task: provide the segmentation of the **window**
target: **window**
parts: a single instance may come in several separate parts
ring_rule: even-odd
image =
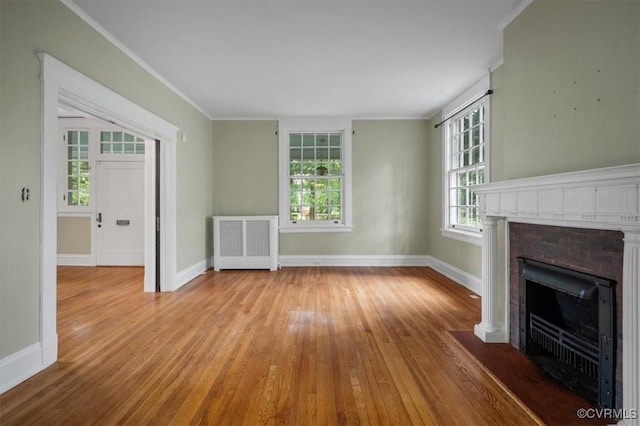
[[[478,96],[478,85],[474,86],[473,95],[467,98],[473,103],[462,102],[462,109],[453,110],[449,115],[445,115],[446,122],[444,128],[445,153],[444,200],[444,226],[443,233],[447,236],[478,243],[482,225],[479,215],[478,198],[473,190],[473,186],[488,182],[489,136],[490,101],[488,96],[481,97],[486,91],[488,84],[480,84],[481,89]]]
[[[114,131],[104,130],[100,132],[100,154],[135,154],[144,155],[145,150],[144,139],[126,132],[120,131]]]
[[[291,119],[280,121],[279,137],[280,141],[280,228],[282,232],[294,232],[347,231],[351,229],[350,180],[351,123],[347,120],[309,119]]]
[[[72,210],[80,210],[91,205],[91,187],[90,130],[74,129],[66,129],[63,135],[63,140],[65,157],[64,172],[64,192],[62,197],[64,205],[63,209]]]

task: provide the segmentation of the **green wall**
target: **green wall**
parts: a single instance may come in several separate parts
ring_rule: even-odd
[[[494,121],[499,120],[504,132],[501,138],[494,138],[492,149],[498,160],[492,164],[493,180],[503,180],[640,162],[639,115],[639,60],[640,48],[639,13],[640,1],[535,1],[505,29],[503,77],[504,114],[491,116]]]
[[[427,120],[355,120],[352,152],[353,164],[353,231],[348,233],[324,233],[280,234],[280,255],[427,255],[427,194],[423,185],[429,175],[424,161],[428,157]],[[234,214],[241,215],[278,213],[278,139],[276,132],[278,125],[277,121],[214,121],[214,211],[216,215]]]
[[[187,142],[177,146],[177,271],[181,270],[209,257],[211,253],[206,244],[207,218],[212,213],[212,198],[210,190],[213,179],[211,164],[213,156],[211,123],[208,119],[131,60],[57,0],[16,1],[2,0],[0,12],[0,71],[0,117],[2,148],[0,159],[0,207],[2,214],[0,260],[0,359],[39,341],[40,259],[41,111],[40,62],[35,53],[39,51],[46,52],[75,69],[181,128],[187,136]],[[22,187],[30,188],[31,200],[24,203],[19,199]]]

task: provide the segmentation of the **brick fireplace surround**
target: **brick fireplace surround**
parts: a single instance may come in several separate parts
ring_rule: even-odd
[[[618,346],[617,381],[618,408],[626,410],[640,410],[640,260],[640,163],[621,166],[485,184],[477,187],[483,224],[482,259],[482,322],[475,326],[474,333],[486,343],[517,343],[518,311],[510,308],[518,296],[517,266],[514,256],[523,256],[616,280]],[[619,425],[640,425],[640,418],[622,420]]]

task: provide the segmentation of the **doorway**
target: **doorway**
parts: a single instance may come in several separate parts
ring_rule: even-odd
[[[42,85],[42,127],[41,246],[41,292],[40,333],[41,369],[57,361],[56,300],[56,272],[57,212],[56,203],[58,167],[57,163],[58,141],[57,106],[61,103],[121,127],[132,130],[146,138],[160,140],[160,165],[159,214],[163,221],[151,220],[145,221],[145,243],[144,258],[145,272],[144,291],[156,291],[156,260],[159,265],[158,276],[162,291],[173,291],[176,262],[176,251],[175,240],[176,226],[175,181],[177,127],[71,68],[46,53],[38,53],[42,67],[41,73]],[[149,150],[145,155],[144,177],[146,182],[155,182],[156,150]],[[156,186],[152,185],[154,191],[144,191],[144,215],[154,217],[156,210]],[[161,230],[158,240],[161,247],[158,260],[156,258],[156,226]]]

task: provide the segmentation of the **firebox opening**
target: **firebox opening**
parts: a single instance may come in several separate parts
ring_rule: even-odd
[[[574,392],[601,408],[614,408],[614,375],[615,331],[613,286],[616,282],[524,258],[518,258],[520,265],[520,350],[542,369]]]

